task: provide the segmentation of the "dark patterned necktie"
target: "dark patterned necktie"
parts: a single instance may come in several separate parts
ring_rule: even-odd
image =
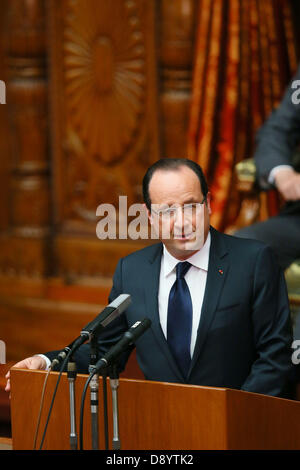
[[[176,265],[176,280],[173,285],[169,294],[167,328],[167,341],[174,357],[182,372],[185,377],[187,376],[191,361],[190,350],[192,323],[192,303],[189,289],[184,277],[191,265],[189,262],[181,262]]]

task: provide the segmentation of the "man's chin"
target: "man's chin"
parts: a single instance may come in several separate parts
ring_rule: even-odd
[[[203,246],[203,239],[201,236],[200,238],[194,237],[196,238],[183,240],[181,242],[184,247],[184,250],[189,251],[199,251]]]

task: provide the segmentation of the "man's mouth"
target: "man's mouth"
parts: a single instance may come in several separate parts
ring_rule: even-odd
[[[193,232],[189,232],[191,233],[175,233],[173,234],[173,238],[177,240],[189,240],[194,237],[195,233]]]

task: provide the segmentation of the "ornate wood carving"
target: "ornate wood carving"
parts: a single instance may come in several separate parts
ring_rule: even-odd
[[[126,152],[133,144],[134,133],[139,131],[139,122],[145,110],[145,84],[146,80],[145,57],[145,35],[142,30],[136,1],[111,2],[94,0],[86,2],[69,2],[64,29],[64,67],[67,116],[70,127],[73,128],[88,154],[100,164],[110,164],[124,159]]]
[[[96,222],[96,209],[100,203],[107,202],[117,205],[119,194],[128,195],[129,204],[141,199],[140,184],[145,167],[158,157],[158,142],[154,38],[154,2],[131,0],[79,0],[73,1],[66,0],[59,2],[51,1],[51,33],[52,107],[55,118],[55,135],[54,146],[56,209],[57,221],[63,231],[69,222],[82,221],[81,230],[88,231],[90,222]]]
[[[57,273],[68,279],[106,275],[112,275],[119,255],[135,250],[137,244],[126,239],[115,247],[110,240],[101,243],[96,237],[96,209],[102,203],[111,203],[118,209],[119,195],[127,195],[128,205],[142,201],[141,183],[143,175],[147,167],[159,157],[158,109],[157,104],[157,65],[155,51],[155,3],[144,0],[64,0],[59,2],[52,0],[49,9],[52,119],[52,144],[54,168],[53,190],[55,207],[54,211],[57,230],[54,244]],[[113,247],[118,250],[112,254]]]

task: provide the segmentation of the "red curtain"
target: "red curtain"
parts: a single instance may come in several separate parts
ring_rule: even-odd
[[[198,21],[191,110],[188,140],[188,156],[198,162],[202,167],[207,177],[212,195],[212,225],[221,230],[236,216],[236,203],[237,199],[233,185],[233,170],[236,163],[253,155],[255,133],[274,107],[278,104],[288,82],[297,68],[297,59],[295,37],[293,30],[291,6],[289,0],[199,0]]]

